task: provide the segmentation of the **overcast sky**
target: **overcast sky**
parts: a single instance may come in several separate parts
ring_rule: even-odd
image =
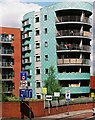
[[[31,11],[40,11],[38,10],[44,6],[49,5],[54,3],[52,2],[41,2],[42,0],[4,0],[0,0],[0,26],[7,27],[21,27],[21,21],[22,19],[24,14]],[[56,2],[61,1],[65,1],[63,0],[53,0]],[[48,1],[50,0],[45,0],[44,1]],[[36,2],[34,3],[33,1],[34,1]],[[88,0],[83,0],[86,1]],[[92,1],[94,0],[89,0]]]

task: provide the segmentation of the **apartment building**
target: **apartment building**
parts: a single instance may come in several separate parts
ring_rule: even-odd
[[[92,23],[91,22],[92,8],[92,4],[91,4],[87,2],[79,1],[81,2],[71,2],[65,1],[61,3],[57,3],[46,7],[41,8],[39,12],[30,12],[24,15],[23,17],[22,24],[23,28],[22,37],[22,69],[26,71],[28,76],[27,76],[33,91],[33,98],[38,98],[38,99],[42,98],[42,88],[44,85],[43,80],[47,78],[48,70],[52,64],[55,68],[56,79],[58,79],[61,86],[62,86],[62,90],[63,96],[66,92],[66,90],[70,90],[70,92],[72,96],[89,95],[90,91],[90,68],[91,66],[90,61],[91,47],[90,43],[92,39],[91,34]]]
[[[21,63],[21,38],[20,29],[16,28],[12,28],[2,27],[0,29],[0,80],[2,84],[3,86],[4,84],[4,88],[3,93],[9,95],[14,95],[18,97],[19,95],[19,83],[20,79]]]

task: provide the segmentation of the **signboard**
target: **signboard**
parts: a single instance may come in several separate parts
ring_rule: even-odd
[[[60,92],[54,92],[54,97],[60,97]]]
[[[51,101],[52,101],[52,95],[46,95],[46,100]]]
[[[19,94],[21,100],[22,100],[26,98],[32,98],[32,89],[20,89],[19,92],[20,96]]]
[[[21,71],[20,74],[20,80],[27,80],[27,72],[23,71]]]
[[[66,92],[65,97],[67,102],[70,101],[70,90],[66,90]]]
[[[21,80],[20,83],[20,87],[24,89],[26,89],[28,86],[28,81],[24,80]]]
[[[95,96],[94,92],[91,92],[91,97],[94,98]]]
[[[47,94],[47,88],[42,88],[42,94]]]

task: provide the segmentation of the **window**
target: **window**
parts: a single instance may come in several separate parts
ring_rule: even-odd
[[[39,22],[39,17],[36,17],[35,20],[36,23]]]
[[[40,56],[36,56],[36,62],[40,61]]]
[[[36,36],[40,35],[39,34],[39,30],[36,30]]]
[[[36,49],[40,48],[40,43],[36,43]]]
[[[45,55],[45,61],[48,61],[48,55]]]
[[[37,99],[41,99],[41,95],[37,95]]]
[[[46,22],[47,18],[47,15],[44,15],[44,19]]]
[[[36,72],[37,75],[40,74],[40,69],[38,68],[37,67]]]
[[[36,82],[36,87],[39,88],[41,87],[41,85],[39,81]]]
[[[47,28],[44,29],[45,34],[47,34]]]
[[[45,74],[48,74],[48,69],[46,67],[45,72]]]
[[[48,47],[48,42],[46,40],[45,45],[45,47]]]

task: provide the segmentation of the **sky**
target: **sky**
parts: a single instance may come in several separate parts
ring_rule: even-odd
[[[50,5],[54,3],[53,0],[52,1],[52,2],[46,2],[46,1],[47,1],[51,1],[51,0],[0,0],[0,26],[3,27],[1,26],[6,27],[18,27],[20,28],[21,26],[21,22],[23,18],[24,17],[22,16],[28,12],[33,11],[39,11],[40,9],[41,8],[45,6]],[[65,1],[63,0],[54,0],[56,2]],[[44,3],[41,1],[45,1]],[[86,1],[88,0],[83,0]],[[89,0],[92,1],[94,0]]]
[[[52,0],[52,3],[51,0],[0,0],[0,27],[10,27],[21,28],[22,24],[21,21],[23,20],[23,16],[28,12],[33,11],[39,11],[40,9],[41,8],[45,6],[47,6],[53,4],[55,2],[64,2],[64,0]],[[95,1],[95,0],[83,0],[81,1],[87,1],[85,2],[89,1],[91,2]],[[95,56],[91,58],[91,60],[92,62],[93,60],[92,61],[93,58],[94,60]],[[92,63],[95,64],[95,62]],[[95,48],[93,48],[94,49],[95,51]],[[73,1],[75,0],[71,0]],[[95,37],[94,38],[95,40]],[[95,45],[95,42],[94,43]]]

